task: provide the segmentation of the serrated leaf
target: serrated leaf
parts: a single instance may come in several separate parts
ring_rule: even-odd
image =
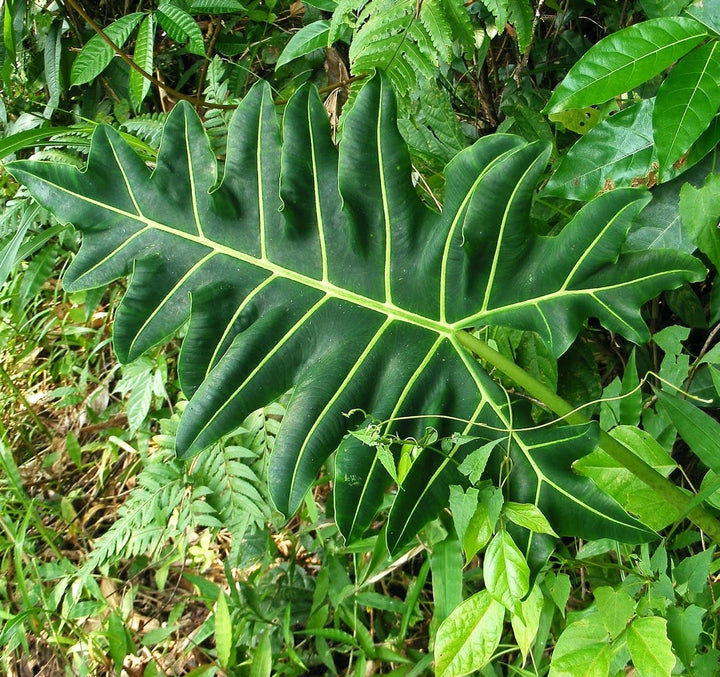
[[[202,56],[206,54],[201,30],[192,16],[178,7],[168,2],[162,2],[155,11],[158,22],[172,40],[182,45],[187,43],[187,51]]]
[[[318,20],[301,28],[298,32],[294,33],[276,62],[276,68],[280,68],[283,65],[295,59],[308,54],[316,50],[327,46],[330,23],[328,20]]]
[[[483,576],[487,589],[491,596],[511,611],[517,602],[525,596],[529,590],[529,581],[530,573],[528,564],[509,533],[502,528],[492,539],[486,550],[483,566]]]
[[[522,55],[530,45],[532,40],[533,18],[533,9],[531,5],[524,0],[506,0],[506,4],[508,11],[508,17],[510,22],[514,27],[516,32],[519,50]]]
[[[650,99],[631,106],[601,122],[575,143],[562,159],[544,189],[544,194],[584,201],[590,200],[599,193],[617,188],[648,185],[653,167],[654,149],[652,131],[652,115],[654,100]]]
[[[62,89],[60,64],[62,52],[61,37],[62,39],[62,19],[56,19],[51,24],[45,37],[43,50],[45,77],[49,93],[48,105],[55,108],[59,102]]]
[[[71,85],[79,85],[89,82],[99,75],[109,64],[114,55],[113,49],[98,35],[94,35],[84,46],[73,63],[71,70]],[[104,33],[119,47],[123,46],[132,32],[145,15],[141,12],[135,12],[122,17],[104,29]]]
[[[438,628],[434,650],[437,677],[453,677],[468,674],[481,668],[488,663],[499,643],[502,633],[504,610],[503,606],[494,600],[487,591],[481,591],[463,602],[453,612]]]
[[[481,446],[473,450],[461,463],[458,468],[460,472],[467,476],[472,484],[478,484],[491,455],[496,446],[501,442],[501,439],[496,439]]]
[[[709,126],[720,106],[720,42],[712,41],[695,49],[685,56],[673,69],[658,90],[653,117],[653,128],[661,176],[665,176],[672,167]]]
[[[553,113],[572,108],[581,108],[605,102],[636,87],[669,67],[708,36],[703,26],[692,19],[679,17],[654,19],[636,24],[612,34],[594,45],[570,70],[565,78],[554,92],[545,109],[545,113]]]
[[[143,20],[138,31],[133,59],[135,63],[147,73],[152,73],[154,57],[155,25],[155,14],[148,14]],[[131,69],[129,77],[129,90],[131,103],[136,111],[141,104],[148,92],[151,84],[149,80],[136,70]]]
[[[390,510],[387,535],[393,550],[410,541],[421,526],[448,503],[449,486],[467,482],[456,466],[479,445],[504,437],[490,462],[495,479],[507,454],[513,461],[509,500],[537,504],[558,534],[642,541],[653,535],[571,470],[572,463],[597,444],[595,424],[508,433],[524,416],[511,411],[505,394],[461,343],[463,329],[498,323],[539,333],[557,356],[569,346],[589,316],[596,316],[610,329],[640,343],[650,336],[639,309],[661,290],[705,277],[705,268],[693,257],[673,251],[622,252],[627,230],[648,198],[634,190],[613,191],[586,205],[558,237],[537,237],[528,220],[533,192],[544,171],[549,148],[509,135],[489,135],[458,155],[446,169],[446,201],[441,214],[424,206],[412,186],[410,155],[397,129],[394,95],[380,73],[364,85],[347,120],[339,153],[334,146],[327,115],[315,90],[304,86],[286,106],[282,147],[269,85],[254,87],[233,116],[223,178],[218,183],[216,158],[197,114],[184,102],[175,106],[166,123],[153,172],[116,132],[104,126],[95,133],[86,172],[61,164],[21,162],[7,168],[64,222],[73,222],[84,232],[83,244],[63,280],[69,290],[99,287],[132,272],[130,287],[115,317],[114,344],[121,361],[131,360],[169,337],[190,318],[179,361],[181,386],[190,399],[178,429],[177,452],[186,459],[230,432],[252,411],[293,389],[270,459],[269,478],[275,505],[288,513],[297,509],[329,454],[340,444],[336,464],[336,516],[345,534],[360,535],[372,521],[391,479],[371,448],[346,433],[363,422],[344,413],[360,409],[383,421],[382,436],[421,439],[428,427],[440,438],[484,434],[446,455],[432,444],[420,446]]]
[[[670,677],[676,660],[672,652],[671,643],[667,636],[665,619],[657,617],[642,617],[634,620],[627,630],[627,643],[638,677]]]

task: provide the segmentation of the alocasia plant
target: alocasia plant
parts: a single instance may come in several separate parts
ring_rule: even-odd
[[[653,535],[587,480],[571,472],[572,461],[596,448],[598,431],[594,422],[526,429],[530,420],[468,350],[468,330],[494,322],[539,333],[557,356],[571,344],[587,317],[598,317],[606,327],[638,342],[649,338],[639,307],[663,290],[704,278],[705,270],[695,258],[677,251],[623,251],[628,229],[648,199],[645,192],[628,189],[610,192],[587,204],[558,237],[537,237],[528,223],[533,193],[546,165],[550,149],[511,135],[491,135],[460,153],[446,168],[446,201],[441,214],[425,206],[412,186],[410,158],[396,124],[394,96],[385,78],[378,74],[363,88],[346,123],[339,151],[333,144],[327,117],[315,89],[303,87],[286,106],[281,140],[269,87],[260,83],[244,100],[233,117],[222,178],[200,120],[189,105],[178,104],[168,119],[156,165],[152,171],[114,130],[102,126],[95,134],[86,171],[58,164],[17,161],[8,169],[61,220],[75,224],[83,233],[83,245],[64,278],[69,290],[98,287],[130,273],[132,281],[115,318],[114,343],[121,361],[131,360],[170,337],[190,318],[179,363],[181,384],[190,400],[179,427],[177,454],[190,457],[236,427],[250,411],[293,389],[270,463],[271,493],[280,510],[295,512],[323,464],[336,449],[335,494],[337,523],[348,537],[360,536],[370,523],[391,480],[372,447],[345,433],[370,419],[384,421],[380,432],[418,438],[431,426],[442,437],[473,436],[472,442],[421,450],[403,480],[388,516],[387,542],[392,550],[402,547],[448,500],[449,484],[468,485],[456,466],[475,448],[500,437],[485,474],[512,473],[504,486],[510,500],[538,504],[557,533],[640,541]],[[528,537],[525,552],[543,544]]]

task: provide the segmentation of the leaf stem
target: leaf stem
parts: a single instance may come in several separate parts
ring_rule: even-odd
[[[664,477],[624,445],[601,429],[599,443],[600,448],[653,490],[656,494],[677,510],[710,536],[714,541],[720,543],[720,522],[700,505],[693,506],[693,497]],[[492,348],[488,344],[465,331],[458,331],[455,335],[459,343],[471,352],[494,366],[514,381],[529,394],[543,403],[551,410],[571,424],[587,423],[590,419],[583,414],[549,388],[531,376],[511,360]]]

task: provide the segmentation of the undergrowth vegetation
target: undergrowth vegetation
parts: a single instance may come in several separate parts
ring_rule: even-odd
[[[451,675],[587,677],[719,674],[720,408],[719,176],[720,18],[715,3],[683,0],[412,0],[171,0],[119,2],[3,0],[0,69],[0,672],[11,675]]]

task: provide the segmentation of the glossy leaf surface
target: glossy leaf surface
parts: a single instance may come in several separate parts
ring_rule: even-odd
[[[592,425],[516,431],[525,414],[510,410],[507,396],[460,343],[458,331],[495,322],[540,333],[556,355],[566,350],[589,315],[636,342],[649,338],[639,307],[662,290],[705,277],[704,267],[688,255],[669,251],[621,252],[627,230],[648,198],[634,190],[614,191],[585,206],[558,237],[537,237],[528,223],[532,196],[547,159],[549,149],[509,135],[490,135],[457,156],[446,169],[446,201],[441,215],[422,204],[412,185],[410,159],[396,125],[394,96],[384,77],[377,75],[363,88],[346,123],[340,151],[333,146],[327,115],[315,91],[305,86],[286,106],[282,146],[269,86],[257,85],[241,104],[231,122],[224,176],[218,181],[216,159],[196,113],[186,104],[177,105],[167,121],[153,172],[118,134],[105,126],[95,134],[86,172],[61,164],[20,162],[9,167],[39,201],[83,231],[83,245],[64,278],[69,290],[94,288],[131,274],[131,283],[115,318],[114,344],[121,361],[129,361],[170,337],[190,318],[179,361],[181,384],[190,400],[179,427],[176,450],[184,458],[199,452],[233,429],[249,413],[292,389],[292,395],[270,461],[271,492],[278,507],[289,514],[297,509],[326,459],[338,447],[335,490],[337,519],[345,535],[360,536],[370,523],[391,480],[372,448],[346,432],[364,422],[359,409],[383,422],[381,434],[421,439],[429,426],[440,438],[473,434],[476,442],[445,449],[419,445],[390,512],[387,532],[390,548],[401,548],[448,500],[449,486],[469,484],[457,465],[477,446],[501,438],[486,472],[497,475],[505,454],[513,457],[512,501],[537,504],[557,533],[635,541],[649,538],[649,532],[570,468],[574,460],[595,448],[598,430]],[[527,540],[526,558],[540,536]]]
[[[292,60],[308,54],[317,49],[323,48],[327,46],[330,23],[328,20],[319,20],[305,26],[292,36],[288,43],[279,57],[276,64],[276,69]]]
[[[720,42],[713,41],[697,48],[683,58],[670,73],[658,91],[653,119],[653,128],[661,174],[665,175],[707,128],[720,107]]]
[[[643,187],[649,185],[653,164],[654,149],[653,144],[652,115],[654,101],[650,99],[629,107],[601,122],[575,143],[559,163],[556,170],[544,189],[544,194],[585,201],[590,200],[600,193],[620,187]]]
[[[707,32],[703,26],[692,19],[679,17],[670,17],[650,20],[636,24],[612,34],[596,44],[572,67],[563,81],[555,90],[545,110],[548,114],[572,108],[581,108],[601,103],[630,90],[662,72],[707,37]]]

